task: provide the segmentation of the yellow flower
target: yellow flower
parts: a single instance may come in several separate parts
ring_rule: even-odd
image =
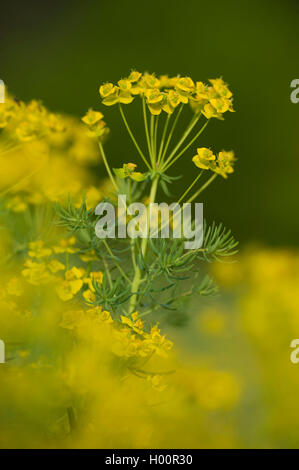
[[[89,288],[92,292],[95,292],[95,290],[93,286],[93,282],[95,282],[99,284],[101,284],[103,279],[103,273],[100,271],[96,271],[98,272],[90,272],[89,277],[84,279],[84,283],[88,284]]]
[[[34,123],[26,121],[24,121],[19,124],[16,129],[16,135],[20,141],[24,142],[28,142],[38,138],[40,134],[40,128]]]
[[[162,109],[163,95],[158,88],[152,88],[154,89],[150,89],[145,92],[146,100],[147,103],[150,111],[153,115],[158,115],[161,113]]]
[[[208,87],[202,82],[196,82],[196,95],[197,99],[208,99]]]
[[[118,98],[120,103],[127,104],[131,103],[132,102],[134,98],[131,94],[131,92],[132,84],[130,80],[126,79],[127,80],[120,80],[118,81],[119,89],[119,96]]]
[[[73,246],[76,242],[76,240],[74,236],[71,237],[67,239],[61,239],[59,245],[53,247],[53,249],[56,254],[67,253],[75,253],[79,250]]]
[[[50,131],[55,132],[61,133],[66,131],[66,128],[64,120],[59,116],[52,113],[50,113],[47,117],[46,121],[46,125],[49,129]]]
[[[228,88],[227,84],[220,78],[216,79],[211,79],[209,80],[215,90],[221,97],[226,98],[228,99],[232,97],[232,93]]]
[[[181,98],[181,100],[185,105],[186,103],[187,105],[189,96],[194,92],[195,86],[193,80],[189,77],[182,77],[177,80],[175,87]]]
[[[58,261],[59,260],[54,259],[53,260],[52,259],[48,265],[48,269],[53,273],[55,273],[57,272],[65,269],[65,265]]]
[[[218,153],[217,164],[217,173],[218,173],[225,178],[227,178],[227,175],[232,173],[234,172],[234,168],[233,166],[236,159],[235,160],[234,152],[232,151],[222,151]]]
[[[37,240],[39,241],[31,242],[29,244],[29,249],[28,253],[31,258],[41,258],[49,256],[52,254],[52,250],[49,248],[45,248],[44,246],[44,242],[41,240]]]
[[[202,113],[207,119],[214,118],[212,117],[220,119],[221,118],[221,114],[217,113],[216,109],[212,106],[213,105],[209,103],[205,105],[203,111],[202,109]]]
[[[79,255],[80,259],[85,262],[88,262],[93,261],[97,259],[97,255],[94,249],[91,249]]]
[[[120,91],[118,99],[119,102],[123,104],[130,104],[134,99],[134,97],[128,92]]]
[[[105,122],[101,119],[105,116],[100,112],[94,111],[91,109],[80,119],[88,126],[89,130],[88,135],[91,137],[95,137],[102,138],[106,136],[109,132],[109,130]]]
[[[143,330],[144,326],[144,322],[139,318],[139,316],[138,312],[133,312],[135,313],[131,314],[131,318],[126,316],[121,315],[121,322],[126,325],[128,326],[137,333],[141,335],[144,335],[144,331]]]
[[[145,87],[150,88],[160,88],[160,83],[159,79],[156,78],[155,75],[151,74],[144,74],[142,78],[142,82],[144,83]]]
[[[129,74],[128,80],[131,82],[136,82],[141,78],[142,74],[140,72],[136,71],[132,70],[134,71],[131,71],[130,76]]]
[[[181,101],[179,93],[173,90],[170,90],[167,96],[167,99],[170,104],[173,108],[176,108],[179,104]]]
[[[128,162],[127,167],[129,171],[134,171],[137,166],[137,165],[133,163],[129,163]]]
[[[132,84],[130,80],[126,79],[122,79],[118,81],[118,85],[120,90],[124,92],[129,92],[132,87]]]
[[[80,290],[83,284],[82,280],[77,279],[79,280],[67,281],[62,281],[62,283],[57,286],[56,289],[58,295],[60,299],[64,301],[71,300]]]
[[[230,100],[223,98],[212,98],[210,101],[211,104],[215,109],[218,114],[222,114],[226,112],[227,111],[233,111],[232,104]]]
[[[89,126],[93,126],[98,122],[103,119],[104,115],[100,112],[95,111],[91,109],[89,109],[87,113],[81,118],[83,122]]]
[[[61,300],[66,301],[72,299],[80,290],[83,285],[83,281],[82,278],[85,273],[85,269],[81,268],[74,267],[69,270],[65,272],[65,278],[56,288],[57,293]]]
[[[115,86],[111,83],[107,83],[105,84],[100,86],[100,87],[99,91],[102,98],[107,98],[107,97],[112,95],[117,91],[117,87]]]
[[[91,303],[95,301],[96,299],[95,294],[91,291],[93,290],[88,289],[83,292],[83,296],[86,301],[86,302]]]
[[[179,94],[174,90],[169,90],[169,92],[164,94],[164,98],[162,104],[162,108],[166,113],[171,114],[173,113],[175,109],[181,102],[181,98]]]
[[[79,279],[83,277],[85,273],[85,269],[83,268],[78,268],[74,266],[69,270],[65,272],[65,279],[69,281],[76,279]]]
[[[216,158],[212,151],[209,149],[204,147],[202,148],[197,148],[197,155],[193,157],[192,161],[193,161],[196,166],[202,169],[209,170],[207,169],[215,170],[216,166],[215,162]]]
[[[95,137],[103,139],[110,131],[105,122],[101,120],[102,121],[99,121],[92,126],[89,127],[88,134],[91,137]]]
[[[102,102],[107,106],[111,106],[115,104],[119,101],[119,88],[111,83],[107,83],[103,85],[101,85],[99,90],[100,94],[103,99]]]
[[[123,168],[114,169],[113,168],[114,172],[119,178],[124,179],[128,177],[135,181],[142,181],[146,179],[146,175],[139,172],[134,171],[137,166],[137,165],[133,163],[129,163],[127,164],[123,164]]]
[[[50,282],[53,278],[47,270],[44,262],[39,263],[35,262],[30,259],[29,259],[24,263],[25,268],[22,272],[22,275],[26,278],[28,282],[34,285],[38,285],[43,284]]]
[[[114,323],[112,318],[110,312],[103,310],[101,306],[97,306],[87,310],[87,312],[88,314],[93,316],[98,320],[101,322],[108,324]]]

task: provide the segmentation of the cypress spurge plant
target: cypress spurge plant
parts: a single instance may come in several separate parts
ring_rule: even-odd
[[[211,149],[200,147],[199,138],[212,119],[223,119],[224,113],[233,111],[231,92],[222,79],[209,80],[209,85],[194,81],[189,77],[174,77],[162,76],[158,78],[154,75],[132,71],[128,78],[119,80],[117,84],[107,83],[101,85],[99,90],[103,106],[117,106],[122,120],[136,150],[136,157],[143,168],[143,172],[136,171],[137,164],[130,162],[117,169],[112,169],[103,147],[103,141],[108,131],[101,112],[90,109],[82,119],[88,127],[90,135],[98,140],[99,150],[111,182],[111,191],[105,199],[116,206],[118,194],[126,194],[128,204],[142,200],[148,204],[157,201],[158,189],[170,196],[170,187],[181,175],[171,176],[168,171],[181,159],[186,158],[186,165],[192,159],[197,171],[194,180],[176,201],[180,203],[196,201],[202,192],[219,176],[225,178],[233,172],[235,159],[233,151],[221,151],[216,155]],[[159,319],[159,314],[163,309],[172,310],[177,308],[182,300],[188,297],[213,295],[217,289],[214,283],[205,273],[204,264],[216,260],[221,262],[236,253],[237,243],[228,229],[214,223],[204,227],[203,245],[198,249],[184,250],[184,238],[150,238],[148,233],[144,238],[99,239],[94,232],[98,218],[92,209],[88,211],[84,201],[79,209],[70,200],[67,206],[58,208],[60,223],[76,233],[83,251],[93,250],[104,274],[101,283],[94,279],[92,296],[86,301],[110,311],[114,318],[134,327],[137,319],[149,315],[148,319],[155,322]],[[136,135],[133,124],[128,122],[124,108],[135,100],[139,100],[141,109],[138,118],[144,121],[144,136]],[[190,110],[190,117],[183,133],[179,135],[177,128],[178,121],[185,119],[184,106]],[[149,209],[146,216],[149,223]]]

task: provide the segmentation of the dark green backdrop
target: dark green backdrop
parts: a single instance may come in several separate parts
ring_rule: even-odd
[[[209,219],[214,218],[230,226],[241,241],[259,241],[269,244],[297,245],[299,240],[298,198],[299,144],[298,134],[299,106],[290,102],[290,81],[299,77],[298,58],[299,32],[298,28],[299,4],[296,0],[234,0],[137,1],[99,1],[6,2],[1,8],[1,35],[0,78],[4,79],[11,91],[23,99],[41,98],[50,109],[82,115],[90,106],[99,107],[98,85],[105,80],[114,81],[128,74],[132,67],[162,74],[185,74],[201,81],[222,75],[234,92],[236,113],[228,115],[224,122],[213,121],[202,138],[201,144],[217,150],[234,149],[239,160],[235,174],[226,182],[219,179],[202,197]],[[106,119],[112,130],[112,137],[107,144],[107,152],[115,165],[120,161],[136,161],[134,150],[121,126],[117,108],[105,109]],[[180,169],[191,180],[194,169],[191,158],[185,157]]]

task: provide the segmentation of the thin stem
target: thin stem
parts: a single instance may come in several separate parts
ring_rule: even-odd
[[[187,189],[180,198],[177,202],[179,204],[189,192],[199,179],[201,176],[203,172],[203,169],[197,176],[194,180],[193,182]]]
[[[135,240],[132,238],[131,237],[130,244],[131,254],[132,262],[134,269],[135,272],[137,268],[135,252]],[[129,204],[133,203],[132,202],[132,182],[130,178],[128,184],[128,188]]]
[[[145,99],[143,96],[142,98],[143,116],[144,120],[145,130],[147,143],[149,155],[152,162],[151,142],[150,144],[150,141],[148,124],[146,106]],[[150,166],[149,169],[151,170]]]
[[[112,183],[116,191],[118,192],[119,189],[117,184],[113,176],[108,163],[104,150],[102,144],[100,140],[98,140],[98,143],[102,156],[107,172]]]
[[[193,143],[201,134],[209,123],[209,121],[208,119],[205,123],[193,138],[189,142],[177,156],[166,166],[162,169],[165,171],[173,165],[188,149]]]
[[[137,294],[139,286],[141,279],[141,272],[139,266],[137,266],[132,284],[131,290],[132,296],[130,302],[129,309],[129,313],[133,313],[135,309],[137,301]],[[153,181],[150,194],[150,198],[149,205],[147,211],[147,231],[149,231],[150,213],[149,209],[151,204],[155,201],[156,194],[158,186],[159,176],[158,178],[158,174]],[[145,257],[147,248],[148,237],[142,239],[141,248],[141,252],[144,258]]]
[[[198,191],[194,193],[194,195],[190,198],[189,198],[187,202],[189,203],[193,201],[199,194],[207,188],[218,175],[215,172],[206,182]]]
[[[217,174],[213,174],[207,182],[196,192],[195,192],[193,196],[187,200],[187,203],[189,203],[193,201],[198,195],[208,187],[217,176]],[[196,181],[195,180],[192,184],[180,199],[178,203],[182,200],[185,195],[186,194],[187,194]],[[170,222],[166,221],[164,225],[161,226],[160,231],[164,230],[162,229]],[[182,211],[182,207],[181,206],[179,210],[176,215],[177,216],[179,216],[180,215]],[[158,233],[159,229],[157,229],[155,233],[152,235],[154,236]],[[197,181],[201,175],[202,171],[196,179]]]
[[[155,168],[155,153],[154,136],[155,116],[152,113],[151,115],[150,126],[150,138],[152,154],[152,166],[154,170]]]
[[[126,118],[122,108],[121,104],[119,104],[120,113],[122,117],[123,121],[130,136],[138,152],[149,170],[151,170],[151,169],[146,159],[137,142],[129,126]]]
[[[169,165],[168,164],[186,139],[198,121],[201,115],[201,113],[198,113],[192,118],[183,135],[171,153],[165,163],[165,166]]]
[[[115,265],[124,278],[131,284],[131,281],[127,276],[121,267],[117,262],[114,255],[105,239],[102,239],[105,246],[108,252],[112,258]]]
[[[172,115],[168,114],[165,122],[162,136],[159,150],[158,157],[158,162],[157,160],[158,165],[160,164],[160,160],[161,158],[164,145],[166,135],[168,127],[168,126],[171,116]]]
[[[155,120],[154,137],[154,152],[155,162],[155,166],[156,168],[157,152],[157,145],[158,131],[159,115],[157,115]]]
[[[174,130],[176,126],[181,113],[183,108],[183,104],[181,104],[174,121],[170,131],[168,137],[166,144],[161,157],[161,162],[163,162],[165,156],[169,146]]]
[[[107,275],[108,281],[111,289],[112,287],[112,281],[111,276],[109,270],[108,264],[104,256],[102,256],[101,255],[102,259],[105,269],[105,271]]]

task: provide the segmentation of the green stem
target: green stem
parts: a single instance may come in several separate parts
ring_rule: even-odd
[[[171,116],[172,115],[168,114],[165,122],[162,136],[159,151],[158,156],[158,160],[157,162],[159,166],[161,158],[162,157],[162,153],[164,145],[166,135],[168,127],[168,126]]]
[[[143,116],[144,120],[145,130],[147,143],[150,160],[152,161],[151,143],[150,141],[148,124],[146,106],[145,99],[143,96],[142,98]],[[151,170],[150,166],[149,169]]]
[[[115,180],[110,169],[105,153],[101,142],[102,141],[98,140],[98,143],[102,156],[107,172],[112,183],[116,191],[117,193],[119,189]]]
[[[109,271],[109,267],[107,261],[104,256],[101,256],[102,258],[103,263],[105,268],[105,272],[106,272],[110,288],[112,288],[112,281],[111,276]]]
[[[129,309],[129,313],[133,313],[135,309],[137,301],[137,294],[141,279],[141,271],[138,265],[133,279],[131,290],[132,296],[130,302]],[[149,231],[150,215],[149,207],[151,203],[155,201],[158,185],[159,176],[157,175],[153,181],[151,186],[149,206],[147,212],[147,232]],[[146,254],[148,240],[148,236],[142,239],[141,248],[141,252],[144,258]]]
[[[131,284],[131,281],[127,276],[121,267],[117,262],[114,255],[111,250],[108,244],[105,239],[102,239],[105,246],[108,252],[112,258],[115,265],[124,278]]]
[[[157,115],[155,120],[154,137],[154,153],[155,163],[155,167],[156,169],[157,152],[157,145],[158,131],[159,115]]]
[[[151,114],[150,127],[150,139],[151,145],[152,165],[153,171],[155,168],[155,157],[154,140],[154,130],[155,116]]]
[[[198,195],[208,187],[217,176],[217,174],[213,174],[207,182],[190,198],[185,202],[189,203],[192,202]],[[202,172],[201,171],[195,180],[185,193],[181,197],[178,202],[178,204],[189,191],[195,183],[199,178],[200,177]],[[182,210],[182,206],[179,210],[177,215],[181,214]],[[162,231],[162,229],[166,226],[166,222],[164,225],[162,225],[160,230]],[[158,229],[154,234],[153,236],[155,236],[158,231]]]
[[[137,150],[149,170],[151,170],[150,166],[147,161],[136,140],[129,126],[126,118],[122,108],[121,104],[119,104],[120,113],[122,117],[123,121],[128,132]]]
[[[181,146],[188,136],[198,121],[201,115],[201,113],[198,113],[192,118],[183,135],[173,150],[170,154],[168,158],[165,163],[165,166],[169,165],[168,164]]]
[[[169,146],[174,130],[176,126],[181,113],[183,108],[183,104],[181,104],[174,121],[170,131],[168,137],[166,144],[161,157],[161,162],[163,162],[165,156]]]
[[[165,171],[173,165],[188,149],[193,143],[201,134],[209,123],[209,120],[206,121],[206,122],[197,133],[191,140],[176,157],[166,166],[164,166],[163,170]]]
[[[194,180],[193,182],[187,189],[180,198],[177,202],[179,204],[189,192],[196,183],[201,176],[203,172],[203,169]]]
[[[189,203],[193,201],[199,194],[207,188],[218,175],[215,172],[206,182],[198,191],[194,193],[194,195],[190,198],[189,198],[187,202]]]

